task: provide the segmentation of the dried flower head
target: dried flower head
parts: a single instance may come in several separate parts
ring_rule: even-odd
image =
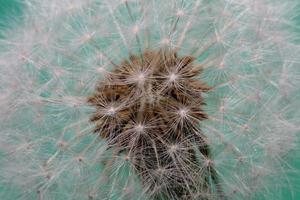
[[[125,152],[142,178],[143,186],[154,196],[164,196],[168,199],[174,198],[179,199],[191,199],[195,197],[207,198],[212,191],[211,185],[218,184],[217,176],[212,164],[206,163],[210,161],[209,148],[205,136],[201,133],[200,122],[207,118],[201,106],[205,104],[201,93],[208,91],[210,88],[199,80],[198,76],[202,70],[202,66],[193,64],[194,58],[189,56],[179,57],[176,52],[165,49],[157,51],[148,50],[138,56],[131,55],[129,61],[125,60],[119,65],[100,82],[94,95],[87,101],[97,108],[91,119],[96,125],[95,132],[108,141],[110,147],[115,148],[116,153]]]
[[[22,6],[21,16],[11,15],[5,23],[0,18],[0,24],[11,24],[0,32],[0,199],[12,200],[220,200],[287,199],[286,194],[298,199],[294,180],[298,171],[292,168],[290,160],[295,160],[299,154],[300,94],[300,55],[299,35],[294,30],[300,29],[295,19],[299,12],[300,0],[77,0],[17,0]]]

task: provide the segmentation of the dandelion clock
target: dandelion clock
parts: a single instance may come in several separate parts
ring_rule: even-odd
[[[299,14],[299,2],[295,0],[284,1],[274,0],[93,0],[19,0],[23,12],[6,18],[9,28],[1,29],[0,51],[0,197],[4,200],[210,200],[297,199],[298,187],[294,184],[299,178],[294,162],[299,156],[300,106],[300,51],[297,18]]]

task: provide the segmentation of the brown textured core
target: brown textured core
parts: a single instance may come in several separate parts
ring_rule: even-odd
[[[115,148],[118,154],[122,152],[126,154],[126,159],[131,161],[136,171],[140,175],[144,187],[154,199],[190,199],[196,195],[205,200],[211,192],[211,180],[217,184],[217,178],[214,170],[210,161],[209,149],[207,141],[200,128],[200,122],[208,117],[201,108],[205,105],[202,94],[210,90],[208,86],[200,81],[198,76],[202,73],[202,66],[193,64],[195,59],[189,56],[179,57],[176,52],[168,50],[151,51],[147,50],[141,56],[131,55],[129,60],[125,60],[111,71],[107,73],[105,79],[99,82],[95,92],[87,101],[97,109],[90,120],[95,123],[96,127],[94,131],[108,141],[109,147]]]

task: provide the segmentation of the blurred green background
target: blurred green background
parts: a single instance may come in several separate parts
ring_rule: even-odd
[[[6,29],[12,27],[11,21],[12,21],[16,22],[14,24],[21,20],[22,20],[22,9],[23,7],[21,1],[15,0],[0,0],[0,30]],[[3,35],[1,31],[0,32],[0,38],[3,38]]]
[[[22,22],[23,12],[22,0],[0,0],[0,39],[5,38],[1,31],[7,29],[12,28],[18,24]],[[298,171],[298,173],[290,172],[288,178],[291,189],[285,189],[278,199],[273,200],[300,200],[300,161],[299,157],[300,157],[298,149],[297,149],[290,153],[288,160],[293,168]],[[294,27],[294,31],[299,33],[299,38],[298,42],[300,43],[300,12],[296,15],[294,20],[298,25]],[[0,187],[0,192],[5,189]],[[277,184],[275,179],[273,183]],[[12,199],[6,199],[9,200],[14,200],[13,196]],[[1,158],[0,161],[1,163]],[[272,200],[274,199],[269,199]]]

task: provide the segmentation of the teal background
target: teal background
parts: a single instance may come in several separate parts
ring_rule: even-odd
[[[19,21],[22,20],[22,4],[20,1],[14,0],[0,0],[0,30],[3,30],[13,26]],[[3,38],[3,35],[1,31],[0,32],[0,38]],[[13,23],[14,22],[16,23]]]
[[[3,39],[4,37],[1,31],[7,29],[12,28],[22,21],[22,2],[17,0],[0,0],[0,39]],[[289,174],[288,178],[291,190],[285,189],[283,193],[284,198],[279,198],[286,200],[300,200],[300,163],[299,146],[297,149],[290,153],[288,158],[290,166],[294,167],[295,171],[290,173]],[[299,35],[299,38],[296,43],[300,43],[300,6],[299,7],[299,14],[295,16],[295,21],[297,25],[293,28],[295,32]],[[4,189],[0,187],[0,192]],[[295,173],[296,170],[299,173]],[[1,163],[1,157],[0,160]],[[11,198],[14,199],[14,197]],[[272,200],[274,199],[269,199]]]

